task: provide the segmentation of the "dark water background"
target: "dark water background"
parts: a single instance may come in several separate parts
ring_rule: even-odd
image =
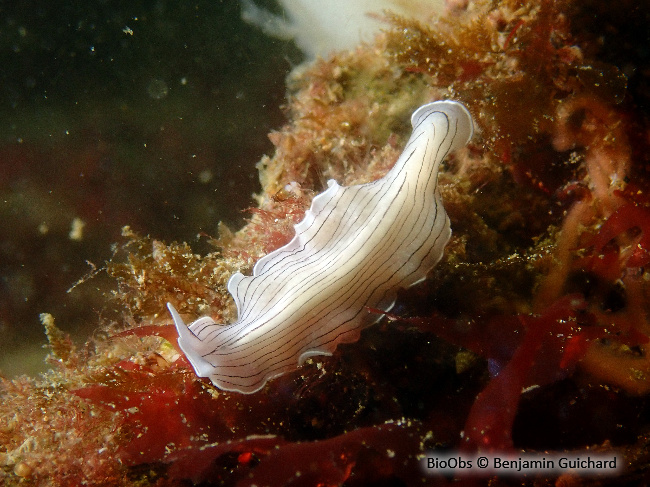
[[[0,269],[0,373],[11,375],[43,369],[44,339],[39,313],[53,313],[57,324],[81,343],[93,332],[105,303],[102,294],[112,283],[100,278],[65,293],[89,268],[87,260],[99,266],[111,255],[111,245],[119,240],[122,225],[165,241],[188,241],[199,251],[207,250],[196,235],[201,232],[216,236],[220,219],[235,228],[242,224],[242,209],[252,204],[251,194],[259,189],[255,162],[273,150],[266,133],[284,123],[281,107],[285,94],[284,78],[301,56],[291,43],[273,40],[241,21],[238,0],[138,1],[97,0],[82,2],[25,0],[0,2]],[[74,221],[83,222],[83,233],[70,236]]]

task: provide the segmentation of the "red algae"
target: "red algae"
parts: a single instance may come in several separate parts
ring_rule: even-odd
[[[276,153],[259,161],[262,189],[247,225],[233,233],[223,225],[213,253],[198,255],[186,244],[166,244],[124,229],[126,240],[104,269],[118,284],[110,303],[123,311],[123,319],[105,325],[88,347],[77,351],[49,320],[45,321],[56,370],[42,380],[3,381],[1,456],[5,483],[72,485],[354,485],[445,483],[450,479],[426,476],[419,462],[427,451],[528,451],[543,450],[616,451],[629,466],[622,480],[637,480],[647,469],[647,395],[650,390],[649,325],[650,202],[647,173],[648,122],[640,110],[646,99],[633,78],[627,88],[624,67],[603,54],[590,30],[574,23],[586,13],[568,1],[461,3],[435,24],[427,25],[388,14],[389,28],[372,43],[319,61],[291,75],[287,125],[270,135]],[[450,96],[466,104],[476,119],[478,132],[469,147],[453,155],[440,175],[441,189],[454,233],[442,261],[427,281],[401,294],[389,319],[364,331],[359,342],[340,346],[332,357],[311,360],[252,395],[224,392],[196,377],[180,350],[163,306],[169,301],[187,318],[206,313],[223,322],[233,321],[234,310],[225,286],[232,272],[250,270],[258,258],[288,241],[313,197],[330,177],[345,185],[367,182],[383,175],[395,160],[408,132],[408,115],[422,102]],[[572,479],[540,475],[520,479],[525,485],[563,484]],[[491,485],[510,485],[496,477],[484,480]],[[599,483],[585,478],[580,485]]]
[[[96,408],[73,395],[67,394],[64,388],[46,382],[23,379],[16,379],[12,381],[2,380],[4,407],[11,406],[11,412],[3,413],[1,431],[2,457],[4,486],[20,480],[38,484],[70,486],[83,484],[96,485],[111,483],[119,486],[125,474],[115,462],[114,456],[122,440],[113,425],[117,414]],[[57,460],[52,459],[52,452],[56,452]]]

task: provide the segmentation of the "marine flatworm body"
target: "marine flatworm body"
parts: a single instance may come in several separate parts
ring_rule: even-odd
[[[238,321],[228,325],[216,324],[210,317],[203,317],[186,326],[172,305],[168,305],[179,334],[179,345],[200,377],[208,377],[220,389],[250,393],[258,391],[272,378],[294,369],[308,358],[317,355],[331,355],[339,343],[357,341],[362,329],[378,320],[378,316],[369,312],[368,307],[387,311],[393,306],[397,290],[418,283],[440,259],[451,234],[450,225],[437,186],[439,165],[450,152],[467,144],[473,133],[472,117],[462,104],[451,101],[438,101],[419,107],[411,117],[413,132],[397,162],[383,178],[367,184],[343,187],[333,180],[328,180],[328,189],[314,198],[303,220],[295,226],[296,235],[289,243],[260,259],[254,267],[252,277],[235,273],[227,283],[238,310]]]

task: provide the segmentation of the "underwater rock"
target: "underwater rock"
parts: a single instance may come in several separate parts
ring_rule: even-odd
[[[3,382],[0,424],[5,481],[19,482],[15,468],[36,484],[70,482],[121,485],[181,485],[185,482],[248,485],[263,477],[268,485],[331,483],[347,485],[437,483],[450,479],[424,476],[417,461],[427,451],[511,449],[517,453],[543,449],[616,452],[626,469],[617,481],[637,482],[647,470],[649,310],[648,245],[648,146],[649,122],[637,103],[640,91],[628,91],[620,68],[599,57],[602,47],[573,27],[576,6],[569,2],[477,2],[432,26],[393,16],[394,28],[354,52],[335,54],[292,75],[287,106],[288,124],[269,135],[277,150],[259,162],[262,187],[249,223],[236,232],[222,231],[211,254],[199,256],[186,244],[166,244],[125,231],[127,239],[107,266],[118,285],[113,305],[125,310],[124,321],[102,330],[88,348],[59,361],[59,369],[41,381],[23,379]],[[252,395],[222,391],[196,376],[178,347],[163,305],[169,301],[184,315],[208,314],[221,321],[232,321],[236,312],[227,292],[227,278],[238,269],[248,273],[259,259],[290,241],[312,198],[332,178],[344,185],[362,184],[385,176],[408,138],[408,114],[424,101],[452,96],[468,106],[476,120],[476,136],[442,165],[437,181],[454,231],[442,258],[426,280],[398,294],[390,319],[364,330],[356,343],[341,344],[330,358],[308,358],[300,369],[289,371]],[[516,479],[526,485],[572,482],[576,479],[555,474]],[[544,401],[545,438],[536,441],[536,400]],[[568,423],[578,414],[604,423],[584,432]],[[512,479],[472,479],[479,485],[510,485]],[[67,353],[66,340],[52,333],[56,353]],[[603,479],[583,477],[581,485],[598,485]]]

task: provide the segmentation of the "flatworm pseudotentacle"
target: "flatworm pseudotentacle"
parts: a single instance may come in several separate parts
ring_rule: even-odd
[[[397,290],[418,283],[440,259],[451,234],[449,222],[437,186],[439,165],[450,152],[466,145],[473,134],[472,116],[462,104],[451,101],[438,101],[419,107],[411,117],[413,132],[397,162],[383,178],[367,184],[343,187],[333,180],[328,180],[328,189],[315,197],[303,220],[295,225],[296,235],[289,243],[260,259],[254,267],[252,277],[235,273],[227,285],[238,309],[238,321],[228,325],[218,325],[210,317],[202,317],[187,327],[172,305],[168,305],[179,334],[179,345],[200,377],[208,377],[220,389],[250,393],[258,391],[272,378],[294,369],[310,356],[331,355],[339,343],[357,341],[363,328],[377,321],[378,316],[368,312],[367,307],[388,311],[394,304]]]

